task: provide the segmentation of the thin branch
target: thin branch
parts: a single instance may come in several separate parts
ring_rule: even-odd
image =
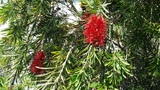
[[[56,79],[54,83],[55,85],[54,84],[54,88],[55,86],[58,82],[61,76],[63,71],[64,71],[64,67],[65,67],[69,57],[72,51],[73,47],[71,44],[70,47],[69,52],[68,52],[65,60],[63,64],[61,65],[63,65],[61,70],[60,71],[59,75]]]

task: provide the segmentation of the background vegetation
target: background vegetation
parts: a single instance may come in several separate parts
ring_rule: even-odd
[[[124,90],[156,90],[160,89],[160,18],[160,0],[87,0],[80,0],[83,11],[78,11],[75,7],[72,0],[9,0],[6,4],[0,8],[0,24],[9,22],[9,28],[2,31],[6,34],[0,41],[0,90],[25,90],[23,89],[45,90],[107,90],[117,89]],[[107,21],[107,33],[105,46],[101,47],[95,47],[86,43],[83,33],[85,22],[81,18],[84,12],[87,12],[93,14],[98,13],[104,15]],[[29,67],[35,54],[39,50],[43,50],[46,55],[45,66],[44,68],[45,72],[39,75],[35,75],[30,72]],[[67,20],[71,14],[77,19],[71,22]],[[64,11],[64,7],[71,13]]]

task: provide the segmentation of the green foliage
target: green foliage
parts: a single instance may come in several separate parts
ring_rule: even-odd
[[[108,13],[110,12],[106,9],[107,5],[111,4],[109,3],[101,2],[104,0],[79,0],[83,3],[81,3],[82,5],[80,6],[83,6],[87,9],[85,10],[91,13],[97,13],[102,14],[108,18],[108,16],[104,13]]]
[[[133,76],[131,73],[130,69],[132,69],[131,65],[127,62],[127,58],[129,60],[125,55],[124,53],[116,52],[112,55],[110,55],[106,54],[107,57],[108,55],[108,59],[106,63],[105,64],[105,65],[107,68],[108,69],[106,73],[107,80],[108,84],[110,84],[114,86],[115,87],[119,87],[121,84],[122,80],[126,78],[126,75],[131,76]]]
[[[159,40],[159,35],[160,37],[159,30],[159,21],[160,19],[158,15],[160,14],[159,11],[159,0],[150,1],[148,0],[144,1],[144,0],[135,1],[123,0],[125,1],[110,0],[112,2],[110,6],[110,12],[112,12],[113,19],[113,23],[121,26],[123,31],[123,38],[120,37],[121,42],[125,49],[126,47],[129,53],[130,51],[130,57],[134,57],[131,60],[132,64],[136,69],[133,70],[134,76],[136,78],[130,78],[130,80],[126,80],[126,83],[132,81],[132,85],[127,86],[128,84],[124,86],[130,89],[158,89],[160,88],[158,85],[159,81],[158,76],[156,78],[154,73],[158,73],[156,75],[158,75],[159,66],[157,66],[159,62],[159,44],[158,46]],[[118,33],[117,36],[119,36]]]
[[[160,52],[160,44],[159,46],[160,38],[160,9],[159,0],[110,0],[79,0],[85,4],[86,10],[80,12],[76,10],[72,0],[23,0],[9,0],[6,4],[0,8],[0,23],[9,23],[9,28],[2,31],[6,34],[0,41],[0,74],[0,89],[5,90],[9,89],[18,90],[30,89],[41,90],[112,90],[117,90],[121,89],[134,90],[156,90],[160,89],[159,82],[160,84],[160,58],[159,60]],[[106,44],[102,47],[96,47],[86,44],[83,36],[84,24],[85,22],[80,19],[83,13],[84,12],[103,14],[106,18],[108,27],[107,29]],[[39,67],[45,71],[43,74],[37,75],[32,74],[29,69],[30,65],[35,54],[39,50],[43,50],[46,55],[45,67]],[[68,23],[69,12],[65,12],[64,7],[69,10],[77,20]],[[65,6],[61,7],[61,5]]]
[[[4,90],[8,90],[8,83],[6,82],[7,80],[7,78],[2,75],[0,75],[0,88]]]

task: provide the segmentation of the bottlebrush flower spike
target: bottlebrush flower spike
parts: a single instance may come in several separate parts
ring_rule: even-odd
[[[39,51],[35,54],[34,59],[35,60],[39,60],[44,61],[45,59],[45,54],[41,51]]]
[[[45,54],[41,51],[39,51],[35,54],[34,59],[31,64],[30,69],[30,71],[34,74],[41,74],[45,71],[36,67],[44,67],[43,63],[45,59]]]
[[[86,38],[86,42],[90,44],[94,44],[94,46],[104,46],[105,42],[106,34],[106,27],[107,29],[106,21],[101,14],[100,16],[99,16],[95,14],[91,15],[89,19],[86,23],[85,26],[85,30],[83,31],[83,35],[84,34]]]

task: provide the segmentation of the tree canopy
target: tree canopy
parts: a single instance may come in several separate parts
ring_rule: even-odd
[[[160,0],[77,0],[81,6],[79,11],[77,8],[74,0],[8,0],[0,9],[0,24],[9,23],[9,27],[1,31],[6,34],[0,41],[0,89],[5,90],[23,90],[27,89],[42,90],[113,90],[111,89],[120,90],[156,90],[160,89]],[[0,1],[3,3],[3,0]]]

